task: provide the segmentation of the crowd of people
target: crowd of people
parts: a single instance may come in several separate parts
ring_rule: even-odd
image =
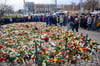
[[[34,16],[20,17],[16,17],[10,18],[12,17],[6,18],[0,18],[0,25],[12,23],[25,22],[46,22],[46,25],[50,25],[61,26],[62,27],[63,26],[67,26],[67,30],[72,30],[72,31],[76,30],[77,33],[80,26],[81,27],[85,29],[92,30],[96,30],[100,28],[100,16],[98,15],[89,15],[91,14],[79,16],[80,15],[64,15],[60,14],[62,15],[52,15],[38,16]]]

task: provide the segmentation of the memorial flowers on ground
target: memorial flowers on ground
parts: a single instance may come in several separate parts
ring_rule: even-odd
[[[64,63],[69,62],[76,63],[78,59],[90,60],[91,58],[91,54],[93,54],[98,50],[100,49],[100,47],[99,49],[100,44],[96,43],[94,40],[90,39],[91,38],[86,39],[86,35],[85,35],[81,33],[74,33],[69,31],[63,30],[61,28],[53,26],[46,26],[45,24],[41,23],[28,23],[22,24],[24,23],[21,23],[17,24],[10,24],[2,26],[2,28],[0,32],[0,62],[4,62],[3,61],[7,62],[24,63],[32,62],[36,62],[37,60],[42,63],[43,62],[47,63],[48,64],[66,64]],[[37,45],[38,57],[36,57],[36,43]]]

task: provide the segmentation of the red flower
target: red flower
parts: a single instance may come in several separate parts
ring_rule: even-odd
[[[82,38],[82,41],[84,41],[84,38]]]
[[[30,41],[30,39],[27,40]]]
[[[63,63],[66,61],[62,60]]]
[[[73,53],[76,54],[76,52]]]
[[[64,55],[66,51],[63,51],[62,54]]]
[[[73,48],[73,46],[70,47]]]
[[[13,43],[11,42],[10,40],[9,44]]]
[[[40,43],[40,47],[42,44],[43,43]]]
[[[45,52],[45,48],[43,48],[43,52]]]
[[[90,44],[90,47],[92,47],[92,44]]]
[[[42,52],[41,51],[41,55],[44,55],[46,53]]]
[[[32,48],[34,48],[33,45]]]
[[[83,50],[86,51],[89,49],[82,47]]]
[[[20,36],[23,36],[23,34],[20,34]]]
[[[49,59],[50,64],[52,62],[54,61],[51,59]]]
[[[28,59],[28,63],[30,60],[31,59]]]
[[[57,51],[60,52],[60,50]]]
[[[60,63],[60,60],[58,60],[58,63]]]
[[[54,33],[51,34],[54,35]]]
[[[57,44],[56,47],[58,46]]]
[[[62,49],[62,45],[61,43],[61,47]]]
[[[18,39],[21,39],[19,36]]]
[[[12,41],[12,39],[8,39],[11,41]]]
[[[4,59],[0,57],[0,62],[4,61],[2,60]]]
[[[49,48],[50,47],[47,47],[47,51]]]
[[[32,57],[32,60],[34,60],[34,57]]]
[[[17,59],[17,62],[19,62],[19,59]]]
[[[1,44],[0,46],[1,50],[3,47]]]

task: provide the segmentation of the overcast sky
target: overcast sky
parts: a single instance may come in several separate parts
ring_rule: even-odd
[[[23,7],[23,0],[6,0],[7,2],[6,3],[12,6],[13,6],[14,10],[22,9]],[[30,2],[34,2],[36,4],[54,4],[55,0],[24,0]],[[71,4],[73,2],[77,3],[81,1],[79,0],[57,0],[57,3],[60,4]]]

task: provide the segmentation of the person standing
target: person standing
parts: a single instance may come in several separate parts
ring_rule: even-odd
[[[91,15],[89,15],[87,20],[88,30],[92,29],[91,28],[92,20]]]
[[[92,28],[94,30],[96,30],[97,20],[98,22],[97,17],[96,15],[93,19]]]
[[[60,26],[63,26],[63,20],[64,22],[63,16],[64,15],[60,15]]]
[[[49,16],[46,16],[46,25],[49,25]]]
[[[76,32],[78,32],[79,26],[79,20],[76,16],[75,21],[75,26]]]

